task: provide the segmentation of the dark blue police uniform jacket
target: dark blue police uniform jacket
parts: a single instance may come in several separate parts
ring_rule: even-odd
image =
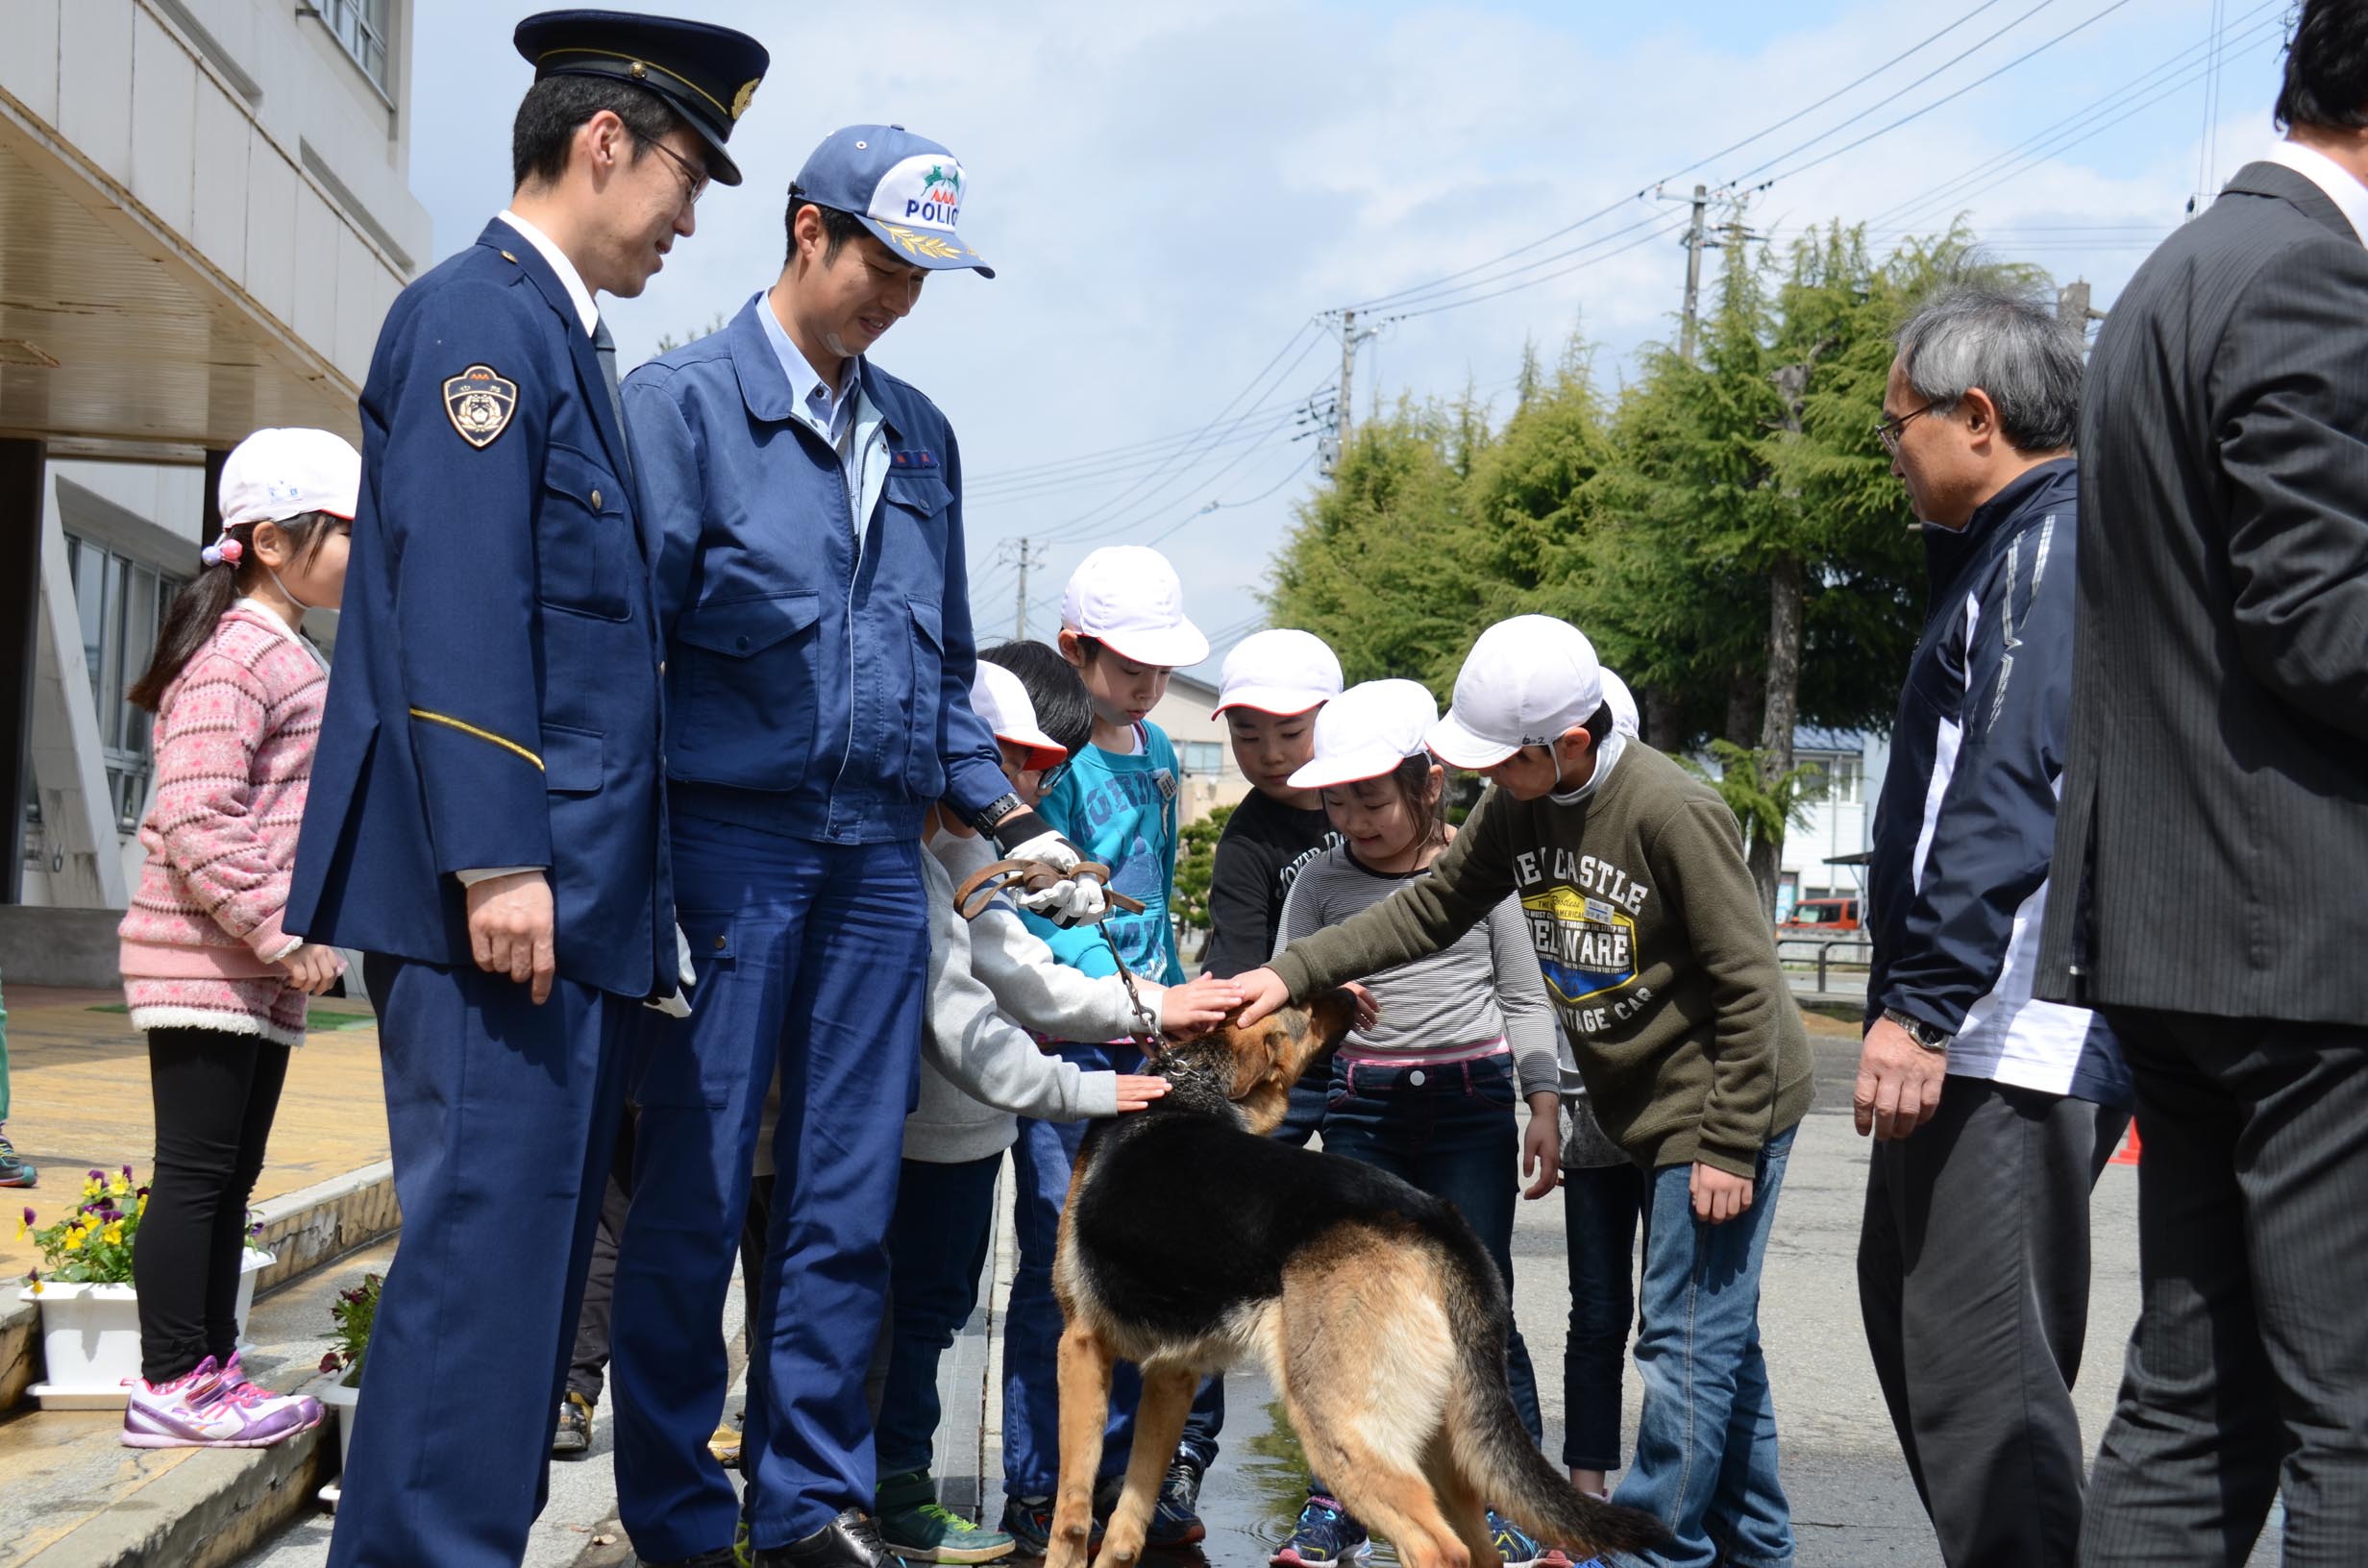
[[[859,539],[839,453],[794,415],[795,395],[757,312],[770,307],[760,292],[722,331],[637,368],[623,390],[646,504],[663,537],[656,594],[668,653],[667,773],[712,810],[800,838],[845,845],[917,840],[926,805],[945,796],[966,819],[1010,791],[993,735],[969,706],[975,662],[959,498],[959,458],[949,424],[925,395],[861,360],[861,388],[882,417],[887,448],[884,490]]]
[[[623,441],[591,343],[558,277],[517,233],[496,219],[473,245],[407,287],[385,320],[361,399],[364,471],[332,677],[284,923],[310,940],[447,966],[473,965],[458,870],[518,866],[550,868],[558,975],[632,998],[673,988],[676,960],[659,768],[660,660],[650,580],[657,535],[634,502]]]

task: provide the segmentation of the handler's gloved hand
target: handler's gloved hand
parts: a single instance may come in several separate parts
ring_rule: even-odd
[[[1109,912],[1100,880],[1093,875],[1072,875],[1084,859],[1082,852],[1056,832],[1046,827],[1035,812],[1023,810],[997,825],[996,838],[1006,858],[1040,863],[1058,874],[1059,880],[1037,893],[1014,892],[1020,907],[1067,927],[1097,922]]]

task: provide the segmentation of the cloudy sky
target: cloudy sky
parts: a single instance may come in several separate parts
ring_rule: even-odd
[[[1066,575],[1096,544],[1158,542],[1182,572],[1188,610],[1221,649],[1251,625],[1270,555],[1318,478],[1297,408],[1329,401],[1343,358],[1333,309],[1370,301],[1354,378],[1355,407],[1474,387],[1506,409],[1525,339],[1551,350],[1582,327],[1607,381],[1626,373],[1640,345],[1674,337],[1683,290],[1685,204],[1638,197],[1647,187],[1752,187],[1746,222],[1780,238],[1833,218],[1870,221],[1879,241],[1966,213],[1998,252],[2089,281],[2102,308],[2191,199],[2268,144],[2286,0],[1695,0],[1444,5],[1203,0],[1192,4],[794,5],[782,0],[678,0],[688,13],[747,29],[769,45],[774,68],[732,141],[748,184],[703,200],[698,228],[641,299],[606,307],[627,363],[737,308],[778,272],[786,183],[822,135],[840,123],[899,122],[953,149],[968,172],[962,234],[1000,275],[943,274],[873,357],[931,394],[962,441],[974,610],[983,630],[1011,628],[1016,584],[1005,540],[1044,539],[1028,625],[1048,636]],[[529,74],[507,40],[531,5],[510,0],[419,0],[412,64],[412,185],[434,218],[438,257],[468,243],[506,198],[508,119]]]

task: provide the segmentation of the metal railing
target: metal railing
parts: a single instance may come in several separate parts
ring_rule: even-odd
[[[1789,947],[1814,948],[1815,992],[1823,993],[1834,990],[1829,983],[1829,968],[1835,962],[1835,949],[1852,948],[1862,950],[1863,957],[1843,961],[1845,966],[1862,970],[1871,963],[1872,941],[1862,934],[1825,936],[1788,935],[1780,933],[1775,940],[1781,965],[1787,963],[1786,950]],[[1808,959],[1792,959],[1789,963],[1806,964]]]

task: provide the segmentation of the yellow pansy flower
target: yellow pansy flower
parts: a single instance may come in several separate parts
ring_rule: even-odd
[[[124,1242],[123,1229],[120,1221],[108,1225],[102,1235],[103,1239],[108,1245],[119,1246]]]
[[[83,1245],[86,1233],[78,1228],[69,1231],[63,1239],[63,1249],[68,1252],[79,1251]]]

